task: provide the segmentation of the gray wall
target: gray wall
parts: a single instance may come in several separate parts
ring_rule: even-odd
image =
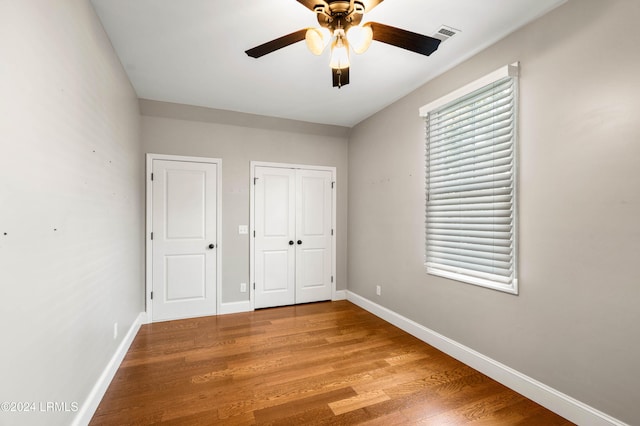
[[[384,306],[630,424],[640,424],[640,362],[640,176],[640,25],[640,2],[628,0],[573,0],[458,66],[353,128],[349,143],[349,290]],[[419,107],[506,64],[521,61],[520,138],[519,142],[520,296],[515,296],[428,275],[423,267],[424,245],[424,124],[418,116]],[[382,285],[382,296],[375,296],[375,285]]]
[[[144,230],[143,161],[139,138],[140,118],[136,96],[91,6],[84,0],[0,1],[0,262],[0,401],[83,403],[137,315],[144,310],[143,241]],[[35,413],[0,413],[0,424],[69,425],[76,412],[45,413],[38,408]],[[119,338],[113,339],[113,324],[119,323]]]
[[[264,161],[337,167],[337,269],[336,286],[338,290],[346,288],[347,268],[346,260],[347,246],[347,128],[315,124],[169,103],[141,100],[143,150],[149,153],[222,158],[222,303],[248,300],[249,293],[240,293],[240,282],[249,283],[249,235],[238,235],[238,225],[249,225],[250,161]]]

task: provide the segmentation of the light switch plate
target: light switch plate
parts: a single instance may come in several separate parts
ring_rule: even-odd
[[[239,225],[238,229],[238,233],[241,235],[248,234],[248,226],[246,225]]]

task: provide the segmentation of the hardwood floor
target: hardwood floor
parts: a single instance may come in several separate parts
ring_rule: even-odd
[[[254,312],[149,324],[142,327],[91,421],[91,425],[142,425],[158,423],[181,425],[278,425],[416,425],[567,425],[571,423],[349,302],[339,301],[260,310]]]

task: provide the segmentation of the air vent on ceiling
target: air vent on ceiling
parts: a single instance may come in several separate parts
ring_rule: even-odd
[[[461,31],[451,27],[444,25],[442,25],[434,35],[433,33],[433,37],[436,38],[441,39],[439,40],[444,41],[452,37]]]

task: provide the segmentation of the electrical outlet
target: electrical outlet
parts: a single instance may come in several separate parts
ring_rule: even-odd
[[[242,235],[248,234],[248,226],[246,225],[239,225],[238,228],[238,232],[241,236]]]
[[[380,296],[381,294],[381,287],[382,286],[378,285],[376,287],[376,295]]]
[[[245,283],[240,283],[240,291],[243,293],[247,291],[247,284]]]
[[[119,323],[115,322],[113,328],[113,336],[114,340],[117,339],[118,333],[118,324]]]

